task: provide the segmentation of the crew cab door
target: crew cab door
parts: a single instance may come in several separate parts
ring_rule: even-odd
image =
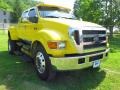
[[[27,35],[26,38],[28,41],[32,41],[32,40],[35,36],[35,32],[37,32],[37,31],[38,17],[36,11],[35,7],[34,9],[33,7],[31,10],[30,8],[28,15],[29,19],[29,23],[26,24],[26,31]]]
[[[30,22],[28,20],[28,11],[26,11],[24,12],[23,13],[21,17],[20,21],[18,25],[18,35],[20,39],[25,39],[26,35],[26,23]]]

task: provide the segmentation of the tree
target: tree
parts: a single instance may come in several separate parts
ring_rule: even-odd
[[[113,34],[113,29],[116,25],[117,26],[119,27],[120,25],[120,21],[119,23],[120,17],[120,10],[117,2],[115,1],[117,0],[108,0],[110,1],[106,0],[101,1],[103,2],[103,9],[104,7],[103,12],[104,12],[103,19],[104,24],[106,27],[107,28],[110,30],[110,35],[112,38]]]
[[[84,20],[91,21],[96,23],[100,23],[102,21],[100,21],[102,17],[101,6],[100,0],[77,0],[75,6],[75,16],[76,14],[77,18],[81,18],[80,17]]]
[[[3,1],[5,0],[0,0],[0,9],[5,10],[11,10],[11,8],[8,4]]]
[[[35,1],[31,0],[5,0],[5,4],[6,2],[10,7],[11,5],[12,10],[11,11],[11,18],[12,16],[11,22],[14,23],[18,22],[19,19],[23,11],[28,8],[35,5],[37,3]]]
[[[77,0],[75,4],[75,12],[74,12],[77,17],[78,18],[82,17],[84,21],[85,20],[93,22],[100,24],[104,26],[110,30],[110,35],[112,38],[113,34],[113,27],[117,26],[120,27],[120,7],[118,2],[116,1],[118,0]]]

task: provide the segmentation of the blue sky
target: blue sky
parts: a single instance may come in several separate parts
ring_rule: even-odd
[[[41,1],[47,3],[51,3],[60,5],[65,6],[71,8],[73,8],[74,2],[76,0],[34,0],[37,1]]]

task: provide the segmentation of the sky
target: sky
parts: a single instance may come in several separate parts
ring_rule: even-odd
[[[34,1],[39,1],[52,4],[52,3],[57,5],[61,5],[72,9],[74,4],[75,0],[36,0]]]

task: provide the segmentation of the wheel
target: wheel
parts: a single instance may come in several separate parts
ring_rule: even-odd
[[[14,55],[14,53],[16,50],[16,45],[15,41],[14,41],[9,38],[8,41],[8,50],[9,54]]]
[[[51,63],[49,57],[46,52],[44,48],[40,45],[37,45],[37,46],[34,52],[35,52],[34,55],[35,53],[34,62],[37,73],[40,78],[40,79],[45,80],[52,80],[54,78],[55,74],[55,73],[52,69]]]

